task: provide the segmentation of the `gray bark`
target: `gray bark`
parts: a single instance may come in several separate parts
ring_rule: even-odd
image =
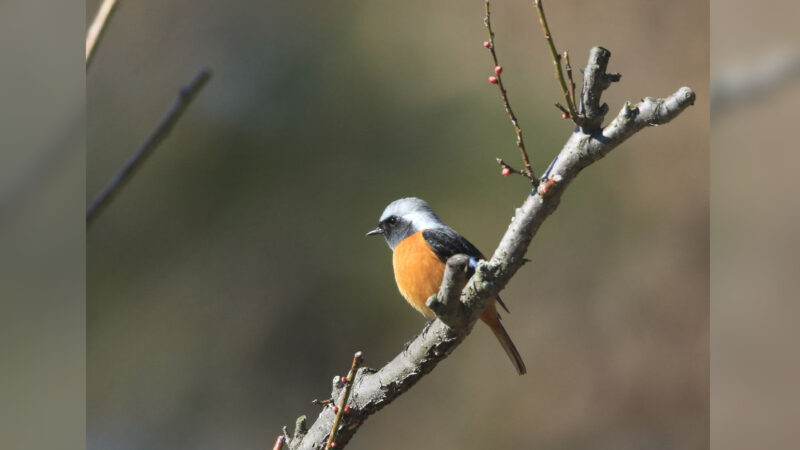
[[[429,299],[428,304],[440,316],[431,323],[397,356],[378,370],[363,367],[358,371],[349,401],[350,413],[345,416],[336,437],[337,449],[345,446],[368,416],[380,410],[411,387],[445,358],[466,338],[482,311],[505,286],[523,264],[530,242],[545,219],[555,210],[566,187],[584,168],[601,158],[642,128],[668,123],[694,102],[695,93],[685,86],[666,98],[646,98],[634,105],[628,102],[606,128],[601,125],[608,108],[600,103],[601,92],[619,79],[619,74],[605,74],[610,52],[597,46],[591,52],[585,73],[582,99],[588,122],[574,130],[542,180],[543,185],[552,182],[545,192],[535,190],[526,196],[490,260],[479,262],[474,275],[467,281],[465,276],[466,258],[458,254],[449,261],[441,289],[436,298]],[[335,414],[331,405],[327,405],[306,432],[305,428],[287,443],[292,450],[307,450],[323,448],[332,426]],[[337,401],[341,392],[335,387],[331,397]]]

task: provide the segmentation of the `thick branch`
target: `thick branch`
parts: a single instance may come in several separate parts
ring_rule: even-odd
[[[581,128],[574,130],[548,172],[546,188],[541,194],[535,190],[529,194],[514,216],[510,225],[490,260],[478,262],[475,274],[461,291],[459,306],[464,317],[459,321],[452,320],[450,307],[453,303],[453,289],[460,285],[461,262],[449,260],[447,274],[436,300],[430,299],[429,305],[442,304],[438,311],[442,316],[431,323],[396,357],[377,371],[366,368],[360,369],[355,379],[350,401],[352,412],[347,416],[338,432],[336,440],[340,447],[345,445],[368,416],[378,411],[406,391],[454,350],[470,332],[479,315],[488,304],[505,286],[525,261],[524,256],[533,237],[545,219],[555,210],[566,187],[581,170],[604,156],[642,128],[667,123],[694,102],[695,95],[690,88],[683,88],[665,99],[646,98],[634,106],[627,103],[618,116],[607,127],[588,134]],[[301,440],[294,440],[288,444],[292,450],[318,448],[324,444],[335,418],[332,408],[325,408]],[[598,94],[592,101],[600,104],[599,94],[607,87],[610,80],[605,76],[594,76],[589,84],[584,83],[584,89]],[[610,54],[606,51],[592,51],[587,68],[598,67],[597,73],[604,73]],[[332,398],[338,398],[338,392],[334,392]]]
[[[461,292],[467,281],[467,273],[470,259],[467,255],[461,254],[452,256],[448,259],[443,277],[443,281],[440,287],[438,294],[429,298],[426,304],[437,316],[441,320],[450,326],[456,328],[462,326],[465,318],[464,310],[460,301]]]

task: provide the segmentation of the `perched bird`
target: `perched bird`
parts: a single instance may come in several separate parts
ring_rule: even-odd
[[[429,319],[435,319],[435,313],[426,306],[426,300],[439,291],[448,258],[456,254],[465,254],[475,261],[485,258],[475,246],[453,229],[443,223],[426,202],[417,198],[410,197],[395,200],[386,207],[380,218],[378,227],[368,232],[367,236],[382,235],[393,252],[393,263],[395,279],[400,292],[409,304]],[[500,321],[500,317],[496,309],[497,302],[507,311],[509,311],[498,296],[483,312],[480,317],[491,329],[520,375],[526,374],[526,368],[521,356]]]

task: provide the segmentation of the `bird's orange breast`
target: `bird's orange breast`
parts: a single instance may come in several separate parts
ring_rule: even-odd
[[[412,306],[428,318],[432,319],[436,316],[425,304],[429,297],[437,293],[441,284],[445,268],[445,264],[437,257],[428,244],[420,231],[406,238],[395,247],[393,255],[393,263],[395,278],[399,291]]]

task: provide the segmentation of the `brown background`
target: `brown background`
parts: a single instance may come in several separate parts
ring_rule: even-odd
[[[800,218],[797,168],[800,164],[797,141],[797,105],[800,100],[800,69],[793,76],[783,77],[781,83],[768,83],[749,101],[738,102],[729,108],[714,110],[711,159],[712,237],[711,254],[712,270],[712,443],[719,449],[742,449],[751,448],[794,449],[800,437],[796,419],[800,414],[800,353],[797,348],[800,336],[797,320],[800,315],[798,266]],[[794,1],[776,0],[758,4],[740,0],[713,0],[712,5],[712,81],[733,75],[762,72],[777,61],[793,60],[800,66],[800,33],[796,19],[800,14],[800,4]]]

